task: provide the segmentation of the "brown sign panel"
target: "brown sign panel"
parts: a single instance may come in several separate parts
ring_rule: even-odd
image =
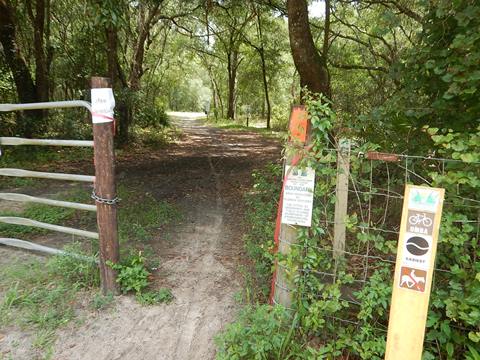
[[[425,291],[425,287],[427,276],[427,271],[423,270],[407,267],[401,266],[401,273],[399,287],[404,288],[416,291],[423,292]]]
[[[414,210],[408,209],[408,215],[406,225],[406,231],[412,233],[431,236],[432,234],[435,214],[429,212],[423,211]]]

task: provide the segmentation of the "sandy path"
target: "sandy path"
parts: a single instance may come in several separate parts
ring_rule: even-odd
[[[176,298],[172,304],[147,307],[143,307],[129,297],[120,297],[112,311],[90,315],[82,326],[72,324],[69,328],[60,331],[55,347],[54,359],[183,359],[213,359],[215,355],[214,336],[232,320],[239,306],[234,299],[237,292],[241,290],[241,279],[236,270],[242,255],[242,231],[239,219],[242,215],[242,194],[249,186],[251,170],[278,156],[279,148],[275,141],[265,139],[254,133],[230,133],[200,125],[192,116],[177,119],[185,134],[182,141],[171,147],[163,154],[150,154],[150,159],[143,159],[140,163],[120,165],[121,176],[133,183],[141,182],[144,187],[159,197],[172,192],[185,213],[184,221],[179,227],[170,230],[168,236],[159,233],[155,246],[161,265],[156,277],[159,286],[169,286]]]

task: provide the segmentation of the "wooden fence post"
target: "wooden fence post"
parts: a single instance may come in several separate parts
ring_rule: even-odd
[[[347,213],[348,201],[348,188],[350,169],[350,139],[340,139],[339,142],[337,157],[337,168],[336,191],[335,211],[334,220],[334,229],[333,254],[335,259],[343,257],[345,249],[346,233],[346,225],[345,221]]]
[[[298,243],[298,229],[294,226],[281,223],[281,216],[283,204],[283,200],[284,186],[287,179],[287,175],[286,170],[288,166],[296,166],[302,155],[300,150],[299,152],[286,157],[284,165],[284,176],[276,227],[275,234],[275,239],[276,251],[281,254],[286,255],[291,252],[291,246]],[[280,304],[287,308],[291,308],[293,299],[292,294],[295,286],[291,278],[292,274],[288,275],[285,268],[276,262],[274,275],[272,279],[272,291],[270,301],[271,304]],[[306,109],[302,104],[298,106],[293,106],[291,111],[289,123],[290,141],[305,146],[309,140],[310,126]]]
[[[95,174],[94,197],[96,201],[97,209],[97,219],[99,238],[100,262],[101,287],[104,295],[110,293],[119,294],[119,288],[116,280],[117,272],[107,265],[107,261],[114,263],[118,263],[119,259],[119,250],[117,222],[117,207],[116,202],[117,198],[115,176],[115,160],[113,134],[114,123],[112,117],[103,113],[95,113],[96,109],[94,102],[99,99],[94,100],[94,89],[111,89],[111,83],[109,78],[95,77],[91,78],[92,96],[92,109],[94,148]],[[95,122],[95,118],[101,120]]]

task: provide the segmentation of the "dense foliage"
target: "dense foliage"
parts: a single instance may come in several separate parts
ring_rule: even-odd
[[[278,261],[285,269],[295,287],[294,300],[290,311],[278,306],[268,309],[262,306],[246,309],[218,340],[221,349],[219,358],[258,359],[326,359],[344,356],[363,359],[383,359],[394,268],[392,264],[396,253],[397,235],[389,235],[387,230],[398,227],[401,207],[401,202],[386,205],[370,193],[382,193],[382,186],[390,186],[390,191],[401,192],[404,185],[403,173],[390,168],[391,181],[386,185],[381,181],[377,189],[371,178],[382,178],[383,166],[355,157],[351,160],[351,181],[359,187],[358,202],[352,199],[347,218],[347,251],[358,254],[335,260],[332,255],[332,228],[335,200],[331,195],[335,190],[336,167],[331,165],[334,158],[329,150],[329,132],[333,130],[336,118],[328,103],[317,100],[309,100],[309,112],[314,134],[312,152],[306,154],[300,166],[310,166],[316,170],[315,198],[312,227],[299,229],[297,246],[293,246],[289,254],[277,256]],[[445,188],[447,195],[442,220],[435,275],[423,354],[423,359],[454,358],[478,359],[480,351],[480,308],[477,300],[480,295],[480,275],[478,237],[478,195],[480,190],[478,152],[479,133],[465,134],[434,128],[428,128],[439,154],[451,159],[443,167],[433,166],[433,160],[421,160],[428,165],[415,168],[424,179],[430,179],[431,185]],[[256,262],[273,265],[271,240],[258,237],[257,252],[264,253],[263,257],[256,255]],[[267,189],[281,185],[270,176],[256,177],[256,188]],[[369,142],[362,142],[356,150],[360,153],[379,146]],[[268,227],[268,218],[257,216],[257,222],[253,222],[255,228]],[[380,218],[386,232],[366,231],[372,224],[378,224]],[[370,256],[367,266],[361,258],[362,254]],[[362,194],[363,187],[370,188],[370,192]],[[368,221],[362,214],[369,210]],[[264,183],[270,178],[270,186]]]
[[[307,102],[313,131],[311,152],[305,154],[302,165],[314,168],[317,176],[313,227],[301,230],[297,244],[288,256],[275,259],[288,270],[296,287],[294,310],[261,305],[248,307],[218,340],[220,359],[301,359],[347,357],[378,359],[383,357],[393,269],[388,261],[367,264],[362,287],[357,286],[363,263],[332,260],[329,222],[333,222],[335,177],[337,173],[329,146],[340,135],[352,138],[358,154],[375,149],[419,156],[417,164],[406,156],[405,168],[418,175],[415,181],[446,188],[448,202],[444,210],[436,274],[427,326],[424,359],[480,358],[480,279],[478,233],[479,176],[480,108],[478,98],[480,83],[480,4],[475,0],[324,1],[326,8],[320,16],[298,17],[308,4],[303,0],[233,0],[181,1],[177,0],[101,1],[0,0],[0,98],[2,103],[79,99],[89,99],[89,78],[95,75],[110,76],[115,93],[118,141],[128,143],[138,134],[159,133],[168,122],[166,110],[203,111],[213,120],[260,121],[267,126],[285,127],[291,103]],[[250,273],[252,294],[246,299],[265,303],[274,259],[272,237],[280,168],[274,166],[255,175],[256,187],[248,197],[250,233],[246,236],[247,251],[255,270]],[[0,135],[83,138],[91,136],[90,118],[76,110],[1,114]],[[383,234],[364,231],[372,223],[362,215],[366,208],[385,225],[395,226],[391,219],[398,218],[398,203],[389,214],[384,204],[358,192],[358,204],[348,209],[348,238],[358,252],[368,252],[382,259],[395,256],[396,240]],[[357,186],[378,192],[386,187],[372,185],[372,179],[387,182],[399,193],[409,178],[399,171],[391,173],[357,156],[351,161],[352,178]],[[148,275],[140,256],[129,264],[117,265],[124,291],[136,291],[146,304],[171,299],[169,293],[144,294]],[[305,78],[316,65],[322,75],[324,94],[309,95],[299,84],[311,85]],[[335,274],[332,282],[318,276],[318,271]],[[347,288],[356,303],[344,299]],[[451,160],[438,163],[431,159],[439,157]],[[134,226],[120,234],[139,230]]]

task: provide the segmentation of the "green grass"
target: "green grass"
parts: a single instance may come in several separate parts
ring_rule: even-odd
[[[112,294],[104,295],[98,293],[94,295],[94,296],[91,300],[90,304],[90,308],[94,310],[98,311],[106,309],[110,307],[114,300],[114,296]]]
[[[38,171],[47,169],[47,171],[55,171],[60,172],[61,164],[71,161],[76,161],[89,159],[93,159],[93,148],[87,148],[51,147],[45,146],[14,146],[10,147],[2,147],[3,154],[0,158],[0,168],[17,168]],[[24,187],[35,188],[44,187],[47,181],[40,179],[9,177],[0,177],[0,189],[19,188]]]
[[[207,123],[212,126],[222,129],[236,131],[246,131],[258,133],[268,137],[277,138],[282,138],[286,135],[286,131],[282,130],[272,129],[268,129],[263,127],[249,126],[248,127],[242,123],[225,119],[217,121],[213,120],[208,121]]]
[[[177,221],[181,219],[181,214],[175,206],[166,201],[160,200],[156,200],[152,195],[143,193],[139,197],[138,189],[128,189],[125,187],[120,187],[119,191],[119,195],[122,200],[119,210],[119,232],[120,242],[124,244],[144,244],[152,240],[155,233],[173,221]]]
[[[1,182],[0,189],[18,188],[27,187],[31,188],[38,187],[42,185],[42,182],[31,178],[6,177],[2,177]]]
[[[252,268],[246,268],[242,271],[245,281],[245,297],[247,302],[259,302],[264,303],[269,296],[272,271],[273,258],[272,251],[274,247],[274,236],[275,220],[277,209],[277,205],[276,201],[271,201],[279,198],[279,192],[281,180],[281,167],[275,164],[269,164],[264,169],[255,171],[252,175],[254,179],[254,186],[251,192],[246,194],[245,200],[248,211],[246,213],[246,222],[248,226],[248,230],[244,237],[245,249],[252,266]]]
[[[143,305],[153,305],[163,303],[167,304],[173,301],[174,297],[170,290],[166,288],[160,288],[162,289],[151,291],[147,291],[137,294],[136,298],[139,303]]]
[[[5,167],[17,167],[29,169],[34,169],[39,166],[43,166],[48,165],[54,162],[62,162],[77,161],[87,159],[93,159],[93,148],[87,148],[65,147],[47,146],[17,146],[2,148],[3,153],[0,159],[0,168]]]
[[[178,128],[172,126],[160,127],[152,127],[142,128],[137,126],[132,129],[133,146],[143,146],[147,148],[154,149],[160,149],[166,147],[170,143],[177,139],[180,136],[181,132]],[[127,155],[130,150],[130,146],[127,150]]]
[[[115,299],[111,296],[103,296],[97,293],[99,284],[99,269],[93,262],[83,261],[67,256],[56,256],[45,260],[35,257],[28,261],[15,259],[5,261],[0,268],[0,332],[9,325],[34,332],[32,347],[42,353],[42,358],[51,358],[57,329],[78,318],[79,298],[86,296],[90,297],[89,309],[98,311],[108,308]],[[122,200],[118,208],[119,229],[122,257],[135,252],[141,247],[149,265],[159,267],[147,255],[152,253],[150,242],[159,231],[165,228],[168,224],[181,218],[181,214],[177,208],[167,201],[157,200],[150,194],[145,193],[141,185],[132,187],[119,186],[119,196]],[[36,204],[27,204],[22,212],[0,211],[0,216],[12,216],[23,217],[52,224],[82,228],[92,227],[97,219],[95,213]],[[0,167],[36,168],[41,165],[57,160],[66,161],[76,158],[72,153],[49,149],[38,152],[19,152],[13,157],[10,151],[0,160]],[[0,223],[1,236],[28,239],[47,232],[46,230]],[[168,303],[174,298],[168,289],[144,291],[138,301],[144,304]],[[92,203],[89,191],[83,187],[57,194],[56,199],[84,203]],[[65,250],[91,257],[98,252],[98,242],[88,241],[81,244],[66,245]],[[39,184],[36,180],[18,178],[2,179],[2,188],[17,187],[21,193],[23,188]],[[152,146],[159,145],[158,139],[143,139]],[[82,156],[92,156],[87,150]]]
[[[32,346],[48,354],[55,339],[55,330],[68,323],[76,317],[76,309],[81,293],[97,287],[99,283],[98,269],[95,263],[82,261],[66,256],[55,256],[45,261],[35,258],[31,260],[22,262],[13,260],[0,268],[0,292],[3,293],[3,298],[0,302],[0,329],[13,325],[34,331],[34,338]],[[69,251],[81,254],[80,245],[75,244],[65,248]]]

